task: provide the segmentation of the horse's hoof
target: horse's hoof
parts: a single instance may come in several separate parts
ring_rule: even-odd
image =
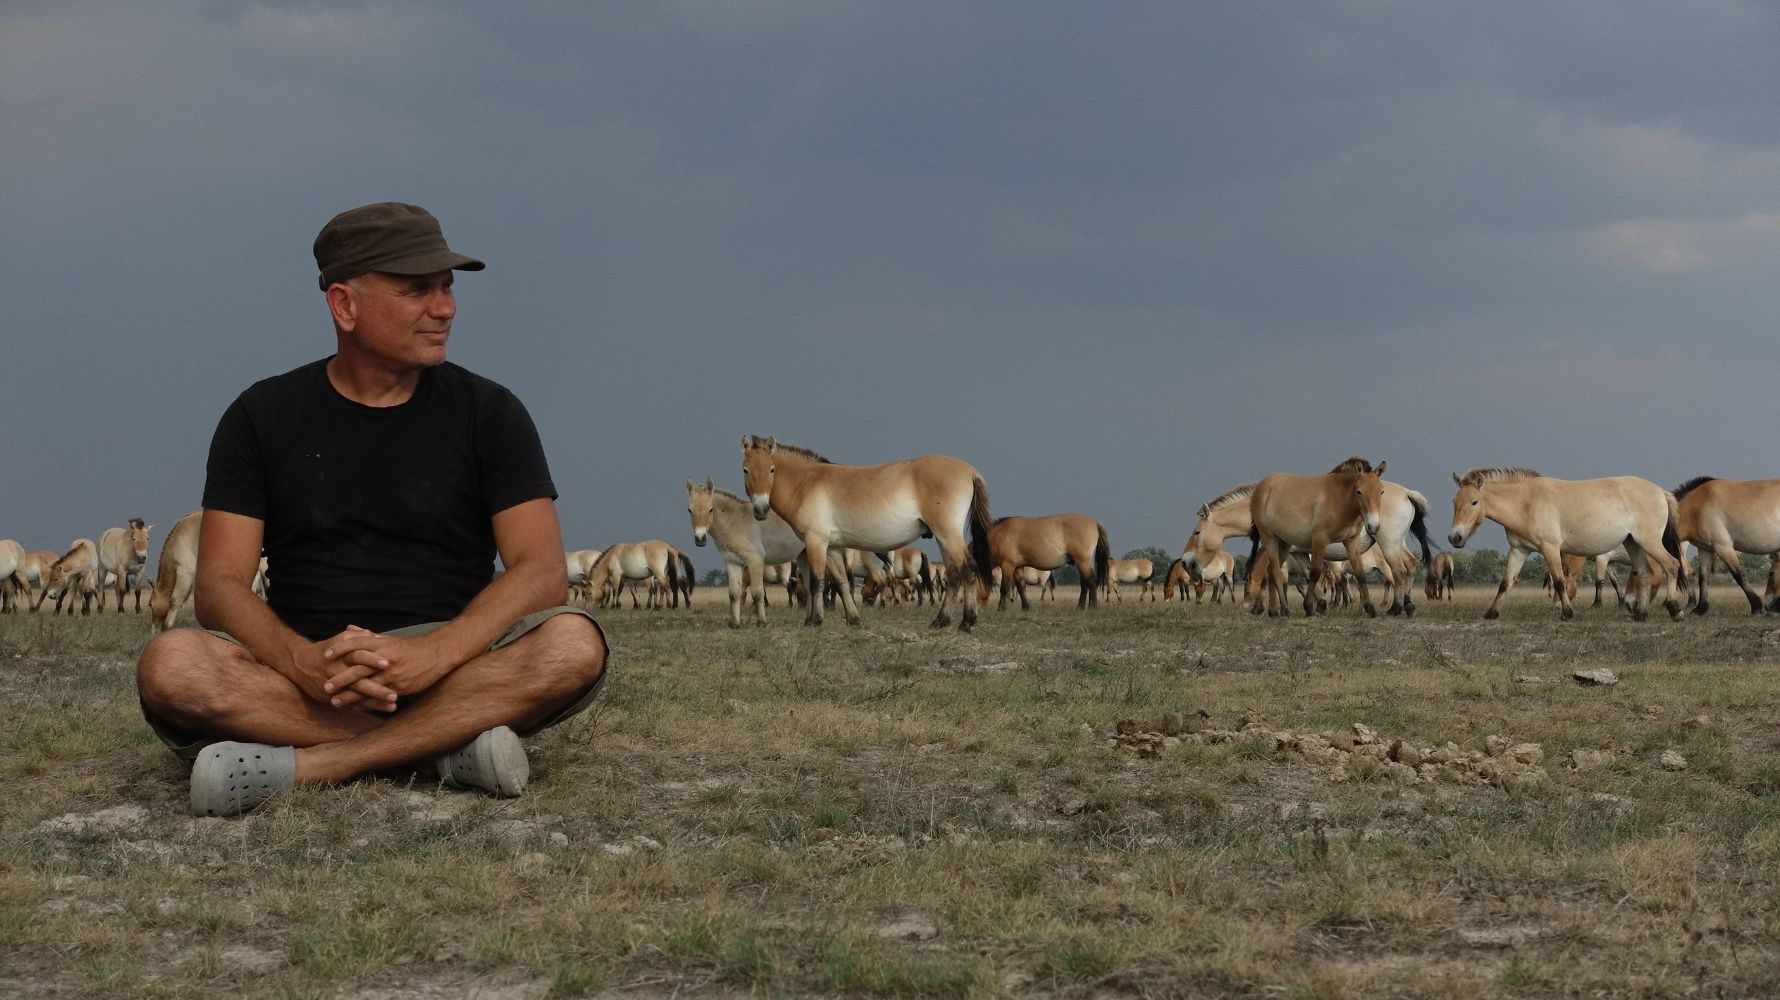
[[[951,621],[948,615],[943,614],[936,617],[931,624],[931,628],[938,629],[947,627]]]
[[[1377,611],[1374,605],[1370,604],[1366,604],[1363,606],[1365,612],[1369,618],[1377,618]]]
[[[1563,620],[1571,620],[1574,616],[1574,612],[1572,608],[1568,607],[1564,607],[1560,609],[1560,618]]]
[[[1483,616],[1484,620],[1495,620],[1499,618],[1501,613],[1496,609],[1492,608],[1486,610]]]
[[[1665,602],[1664,606],[1670,615],[1671,620],[1679,619],[1683,613],[1681,607],[1677,601],[1672,600]]]

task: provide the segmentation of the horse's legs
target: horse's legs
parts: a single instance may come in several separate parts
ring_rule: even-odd
[[[826,600],[828,579],[832,572],[829,547],[826,540],[806,535],[805,563],[808,597],[806,616],[803,624],[807,626],[820,626],[823,622],[823,605]],[[841,573],[847,572],[843,566]]]
[[[751,565],[746,567],[732,563],[726,563],[726,588],[730,607],[729,624],[732,629],[741,627],[741,616],[742,596],[745,589],[751,594],[760,578],[760,573],[754,570]]]
[[[947,567],[948,576],[946,594],[932,625],[933,629],[945,627],[951,620],[949,612],[955,600],[960,608],[959,631],[969,631],[974,625],[978,616],[976,608],[978,570],[971,557],[963,524],[942,532],[938,524],[928,521]],[[1008,581],[1004,568],[1004,587]]]
[[[1499,618],[1499,608],[1505,596],[1520,573],[1529,551],[1511,545],[1506,562],[1504,579],[1499,584],[1497,595],[1483,616],[1487,621]]]
[[[1685,580],[1685,563],[1662,547],[1662,539],[1660,533],[1655,539],[1638,539],[1635,535],[1627,544],[1628,553],[1635,546],[1643,550],[1646,562],[1652,567],[1653,575],[1649,603],[1655,604],[1660,590],[1664,609],[1668,611],[1672,619],[1679,618],[1682,612],[1677,593],[1678,585]]]
[[[1574,584],[1568,573],[1568,566],[1564,556],[1553,543],[1541,546],[1540,553],[1552,570],[1553,575],[1553,593],[1558,605],[1560,617],[1567,620],[1574,616],[1574,607],[1571,599],[1574,592]]]
[[[838,590],[839,603],[847,624],[856,626],[861,624],[859,597],[859,590],[853,586],[850,572],[846,568],[842,555],[831,549],[829,553],[831,578],[838,574],[837,578],[842,585]]]
[[[1027,594],[1027,586],[1024,581],[1023,576],[1015,579],[1015,589],[1020,601],[1022,611],[1030,611],[1030,604]]]
[[[1737,553],[1728,545],[1714,545],[1710,552],[1717,555],[1750,602],[1752,615],[1764,613],[1765,609],[1761,599],[1746,582]],[[1705,580],[1711,566],[1710,555],[1706,555],[1701,559],[1700,584],[1700,598],[1695,610],[1700,614],[1705,614],[1706,602]]]

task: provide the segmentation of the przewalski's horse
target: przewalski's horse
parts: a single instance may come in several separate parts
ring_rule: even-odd
[[[1033,517],[1011,516],[994,519],[989,531],[990,563],[1001,571],[999,609],[1006,609],[1010,592],[1017,590],[1022,610],[1030,610],[1023,570],[1054,571],[1066,565],[1076,566],[1080,580],[1078,609],[1098,605],[1098,591],[1107,577],[1110,561],[1110,546],[1105,528],[1095,519],[1080,512]],[[988,578],[979,578],[978,601],[986,604],[988,597]]]
[[[1200,563],[1196,555],[1188,560],[1176,560],[1187,572],[1187,582],[1194,588],[1194,603],[1203,603],[1204,593],[1208,583],[1211,587],[1213,603],[1221,603],[1224,594],[1230,594],[1234,601],[1234,558],[1230,553],[1220,550],[1213,554],[1208,563]],[[1182,600],[1186,596],[1183,589]]]
[[[977,575],[988,576],[992,567],[988,544],[991,518],[986,484],[974,466],[952,456],[930,455],[868,467],[835,465],[812,451],[753,436],[741,438],[746,488],[757,519],[776,511],[798,532],[807,549],[817,593],[826,570],[827,552],[833,545],[888,552],[931,534],[954,576],[932,626],[948,625],[954,596],[961,606],[960,629],[968,631],[977,620]],[[812,599],[805,624],[822,624],[821,602]],[[847,618],[850,624],[858,623],[856,611]]]
[[[901,547],[888,554],[892,579],[909,590],[917,606],[932,596],[932,584],[928,556],[920,548],[912,545]]]
[[[97,546],[90,538],[76,538],[70,545],[68,551],[51,565],[45,587],[33,607],[34,611],[47,599],[55,599],[54,611],[61,611],[63,598],[68,598],[68,615],[74,614],[73,595],[79,593],[81,600],[81,615],[89,615],[98,595],[98,584],[102,578],[98,563]]]
[[[0,611],[11,613],[15,611],[15,603],[25,603],[21,595],[28,597],[26,581],[21,571],[25,562],[26,550],[16,540],[4,539],[0,541]]]
[[[1254,524],[1250,562],[1262,544],[1278,554],[1301,548],[1309,556],[1309,575],[1313,583],[1322,579],[1330,545],[1340,543],[1351,560],[1375,542],[1382,526],[1381,507],[1386,486],[1381,478],[1387,464],[1382,461],[1375,467],[1363,459],[1351,458],[1323,475],[1272,473],[1256,484],[1249,507]],[[1283,562],[1274,561],[1256,610],[1264,609],[1274,616],[1284,616],[1286,573]],[[1362,606],[1370,618],[1377,614],[1363,575],[1358,580]],[[1307,590],[1303,605],[1306,616],[1318,613],[1314,585]]]
[[[99,536],[97,550],[101,580],[106,580],[105,574],[115,574],[116,611],[122,613],[124,596],[131,573],[146,565],[149,546],[149,534],[153,526],[147,525],[141,517],[131,517],[125,527],[106,528]]]
[[[1736,553],[1746,552],[1771,556],[1780,555],[1780,479],[1740,481],[1698,476],[1673,491],[1679,504],[1677,529],[1681,542],[1694,544],[1701,552],[1698,598],[1692,610],[1701,616],[1709,611],[1708,585],[1712,555],[1721,560],[1749,601],[1752,615],[1780,609],[1767,606],[1746,580]]]
[[[199,540],[201,532],[202,509],[181,516],[173,525],[164,539],[158,562],[158,569],[149,598],[151,626],[151,632],[158,633],[172,627],[179,610],[192,595],[195,583]]]
[[[1019,582],[1024,584],[1025,588],[1037,590],[1036,600],[1055,600],[1055,570],[1041,570],[1028,566],[1021,569],[1018,575]]]
[[[568,592],[570,601],[585,604],[593,604],[593,598],[589,586],[589,573],[603,551],[599,549],[583,549],[564,552],[568,583]]]
[[[1121,585],[1140,585],[1139,600],[1147,595],[1153,602],[1156,598],[1153,581],[1154,563],[1146,558],[1108,559],[1102,583],[1109,597],[1122,601]]]
[[[679,551],[666,541],[653,539],[634,543],[618,543],[604,549],[589,572],[589,585],[596,599],[604,606],[619,607],[621,590],[626,581],[648,582],[648,606],[653,609],[662,606],[677,607],[680,592],[681,560]],[[633,610],[643,606],[637,595],[637,588],[632,586]]]
[[[58,557],[56,553],[46,550],[26,550],[18,573],[29,590],[39,593],[46,587],[49,569]]]
[[[1680,542],[1677,530],[1678,506],[1675,496],[1653,483],[1637,477],[1612,477],[1575,481],[1550,478],[1523,467],[1474,468],[1462,476],[1455,474],[1454,518],[1449,540],[1455,548],[1462,547],[1487,518],[1504,527],[1510,546],[1504,578],[1484,618],[1499,618],[1499,606],[1531,551],[1539,552],[1552,572],[1563,574],[1565,553],[1592,557],[1609,552],[1622,543],[1633,560],[1649,559],[1662,575],[1663,604],[1674,618],[1682,612],[1674,591],[1682,570]],[[1574,616],[1567,580],[1559,578],[1552,592],[1562,619]],[[1640,606],[1632,610],[1637,621],[1648,618],[1648,610]]]
[[[1425,593],[1428,598],[1434,600],[1452,600],[1454,579],[1454,561],[1451,553],[1441,552],[1433,555],[1429,562],[1425,586]]]
[[[767,624],[765,586],[767,582],[789,583],[789,564],[801,557],[804,547],[800,538],[783,519],[772,513],[766,520],[757,520],[748,501],[716,487],[709,477],[702,486],[687,480],[688,512],[696,545],[701,547],[712,541],[725,564],[730,607],[730,627],[739,629],[744,590],[755,613],[756,625]],[[845,575],[837,552],[831,562],[837,575]],[[769,581],[769,568],[781,567],[784,577]]]

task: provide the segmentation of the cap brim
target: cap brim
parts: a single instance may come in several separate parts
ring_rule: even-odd
[[[485,269],[485,264],[480,260],[449,250],[431,250],[422,253],[377,263],[368,270],[377,272],[408,276],[431,274],[449,270],[479,271]]]

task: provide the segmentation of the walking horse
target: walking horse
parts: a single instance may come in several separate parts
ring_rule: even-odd
[[[1510,546],[1505,575],[1484,618],[1499,618],[1499,606],[1530,553],[1537,550],[1555,575],[1553,597],[1562,618],[1570,619],[1574,612],[1565,571],[1565,553],[1591,557],[1607,553],[1623,543],[1634,565],[1648,559],[1662,577],[1663,604],[1673,618],[1682,614],[1675,588],[1682,574],[1677,502],[1673,494],[1639,477],[1612,477],[1574,481],[1552,478],[1522,467],[1473,468],[1462,476],[1455,474],[1454,518],[1449,540],[1454,547],[1462,547],[1487,518],[1504,527]],[[1647,619],[1649,611],[1640,604],[1631,609],[1635,620]]]
[[[989,533],[990,559],[1001,575],[999,609],[1006,609],[1011,590],[1017,590],[1022,609],[1028,610],[1026,569],[1050,573],[1066,565],[1076,565],[1080,581],[1078,609],[1099,606],[1097,590],[1107,575],[1110,559],[1110,546],[1105,528],[1095,519],[1080,512],[1034,517],[1010,516],[995,519]],[[988,596],[988,577],[979,580],[979,600],[986,603]]]
[[[758,520],[776,512],[802,537],[811,566],[813,595],[821,592],[830,548],[840,546],[875,552],[891,551],[928,535],[935,540],[954,577],[932,625],[937,628],[949,625],[954,598],[960,606],[959,628],[967,632],[977,620],[977,578],[989,576],[992,568],[988,539],[991,523],[986,482],[972,465],[951,456],[929,455],[868,467],[838,465],[807,449],[780,443],[773,437],[744,436],[741,440],[746,490]],[[823,619],[820,600],[811,599],[805,624],[820,625]],[[858,624],[856,609],[848,615],[848,624]]]

